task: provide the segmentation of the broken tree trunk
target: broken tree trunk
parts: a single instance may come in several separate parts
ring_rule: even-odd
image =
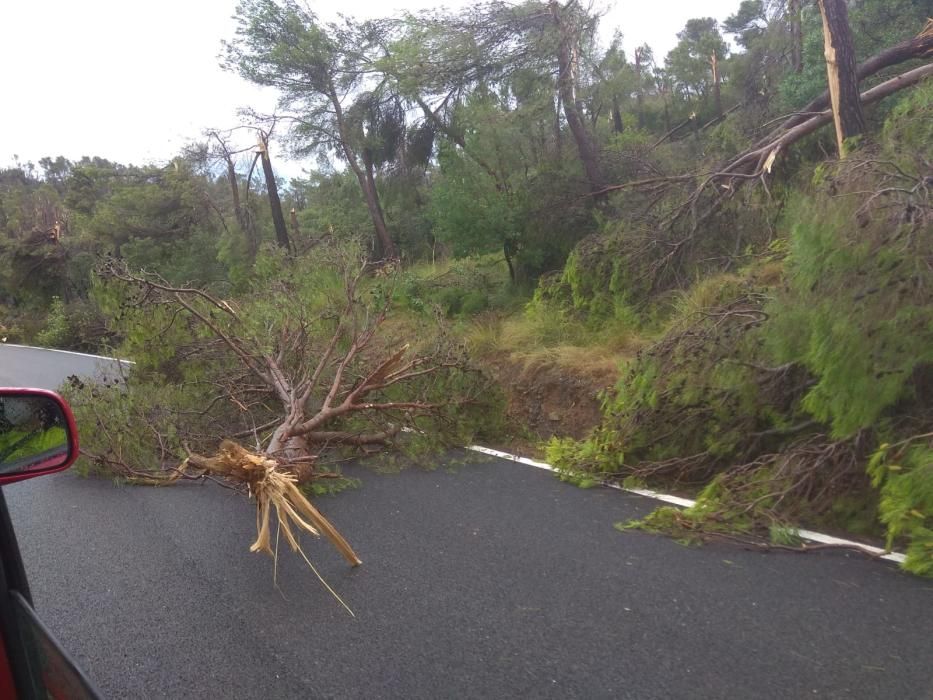
[[[756,147],[738,156],[711,177],[715,179],[748,178],[755,178],[770,171],[777,157],[791,145],[825,125],[833,122],[833,111],[827,110],[810,117],[808,120],[780,134],[765,145]],[[927,64],[885,82],[863,93],[860,97],[861,105],[866,106],[881,100],[907,87],[912,86],[933,75],[933,64]]]
[[[281,533],[291,549],[302,557],[322,584],[352,616],[353,611],[324,579],[304,552],[298,539],[302,532],[317,536],[324,535],[354,568],[362,563],[350,545],[334,526],[313,506],[297,487],[295,475],[280,469],[278,463],[269,457],[250,452],[231,440],[223,440],[216,456],[208,458],[191,452],[176,473],[182,476],[190,466],[202,470],[202,473],[217,476],[236,483],[245,484],[256,501],[256,516],[257,538],[250,547],[250,552],[266,552],[277,562],[278,550],[278,538]],[[275,515],[275,545],[272,537],[273,511]]]
[[[721,95],[721,78],[719,68],[718,55],[714,51],[710,56],[710,63],[712,72],[714,108],[716,117],[721,117],[723,113]]]
[[[928,20],[923,30],[915,37],[900,43],[875,55],[858,65],[856,71],[859,82],[885,69],[912,60],[933,57],[933,20]],[[757,148],[774,140],[776,134],[793,128],[830,106],[830,96],[827,90],[781,123],[777,128],[754,144],[751,148]]]
[[[234,482],[247,485],[257,502],[257,539],[249,549],[254,552],[265,552],[274,556],[275,552],[272,546],[270,525],[272,510],[275,510],[279,528],[294,551],[299,551],[300,547],[291,529],[291,525],[316,536],[324,534],[353,567],[362,563],[350,545],[326,518],[308,501],[297,487],[294,475],[280,469],[276,461],[266,456],[252,453],[234,442],[226,440],[221,443],[218,453],[215,457],[206,457],[191,453],[186,461],[188,465]]]
[[[829,90],[840,158],[846,158],[846,140],[864,133],[865,128],[865,119],[859,94],[857,72],[854,48],[848,18],[846,0],[818,0],[823,22],[824,50],[827,68]]]
[[[613,94],[612,101],[612,114],[613,132],[616,134],[620,134],[624,132],[624,123],[622,119],[618,97]]]
[[[692,124],[697,120],[697,116],[695,112],[692,112],[689,117],[669,130],[649,148],[649,151],[658,147],[671,138],[684,128]]]
[[[277,185],[272,167],[268,149],[269,135],[260,130],[259,135],[258,152],[260,156],[275,232],[278,245],[288,251],[292,249],[280,200]]]
[[[290,211],[290,221],[292,230],[292,234],[296,240],[300,237],[300,227],[297,215],[297,211],[295,207],[292,207]]]
[[[716,183],[731,194],[745,181],[758,179],[770,173],[777,160],[790,146],[821,128],[833,122],[833,115],[830,109],[813,115],[802,123],[786,131],[776,134],[773,139],[763,144],[759,144],[735,157],[716,171],[703,175],[701,184],[696,188],[690,198],[691,202],[695,201],[703,190]],[[862,106],[870,105],[933,76],[933,62],[907,72],[872,88],[861,95]],[[654,188],[687,181],[695,181],[695,175],[654,177],[606,187],[599,194],[606,194],[620,190]]]

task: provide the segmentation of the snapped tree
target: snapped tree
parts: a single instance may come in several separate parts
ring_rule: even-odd
[[[226,44],[226,65],[249,81],[278,89],[280,94],[279,104],[284,113],[281,117],[290,121],[293,146],[298,153],[315,153],[326,158],[333,155],[345,162],[355,175],[372,221],[375,233],[374,258],[379,259],[398,259],[398,249],[388,229],[373,176],[373,162],[366,159],[348,112],[349,107],[371,79],[378,78],[368,50],[373,39],[366,26],[345,19],[342,23],[325,24],[312,12],[292,1],[278,3],[271,0],[244,0],[237,8],[237,28],[235,40]]]
[[[865,128],[865,119],[862,108],[859,92],[855,52],[848,20],[848,10],[845,0],[819,0],[819,7],[823,21],[824,47],[828,78],[828,82],[839,153],[841,158],[846,157],[846,140],[861,134]]]

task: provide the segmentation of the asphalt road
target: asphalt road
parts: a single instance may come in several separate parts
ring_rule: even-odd
[[[310,541],[307,549],[325,577],[356,612],[353,619],[323,589],[299,557],[281,554],[276,589],[271,559],[247,552],[255,532],[252,508],[242,497],[211,484],[167,488],[119,487],[63,474],[5,487],[38,610],[107,698],[507,698],[933,698],[933,582],[905,576],[890,565],[839,552],[804,555],[754,553],[726,546],[686,548],[664,538],[614,530],[612,524],[645,513],[654,504],[639,497],[602,489],[580,490],[536,469],[481,456],[470,463],[384,475],[356,467],[363,488],[317,501],[356,548],[365,563],[352,571],[325,541]]]
[[[68,351],[0,343],[0,387],[24,387],[57,390],[69,376],[74,375],[85,378],[109,381],[119,381],[124,373],[130,371],[133,363],[129,361]]]

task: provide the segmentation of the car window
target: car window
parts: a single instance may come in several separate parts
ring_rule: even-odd
[[[12,591],[11,595],[16,617],[17,627],[20,632],[31,677],[39,691],[39,697],[45,691],[45,696],[51,700],[96,700],[98,697],[88,681],[51,635],[27,601],[18,592]]]

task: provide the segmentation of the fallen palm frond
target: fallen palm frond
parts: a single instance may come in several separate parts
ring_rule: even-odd
[[[293,550],[301,555],[322,583],[352,615],[352,611],[319,574],[301,548],[297,534],[303,531],[316,536],[325,535],[353,567],[362,563],[350,545],[336,529],[308,500],[297,487],[297,478],[294,474],[281,470],[276,460],[248,451],[233,441],[224,440],[216,457],[206,457],[191,453],[179,470],[182,474],[190,466],[237,483],[245,484],[257,502],[257,538],[250,548],[251,552],[266,552],[276,560],[277,554],[271,543],[272,512],[275,511],[277,527]]]

